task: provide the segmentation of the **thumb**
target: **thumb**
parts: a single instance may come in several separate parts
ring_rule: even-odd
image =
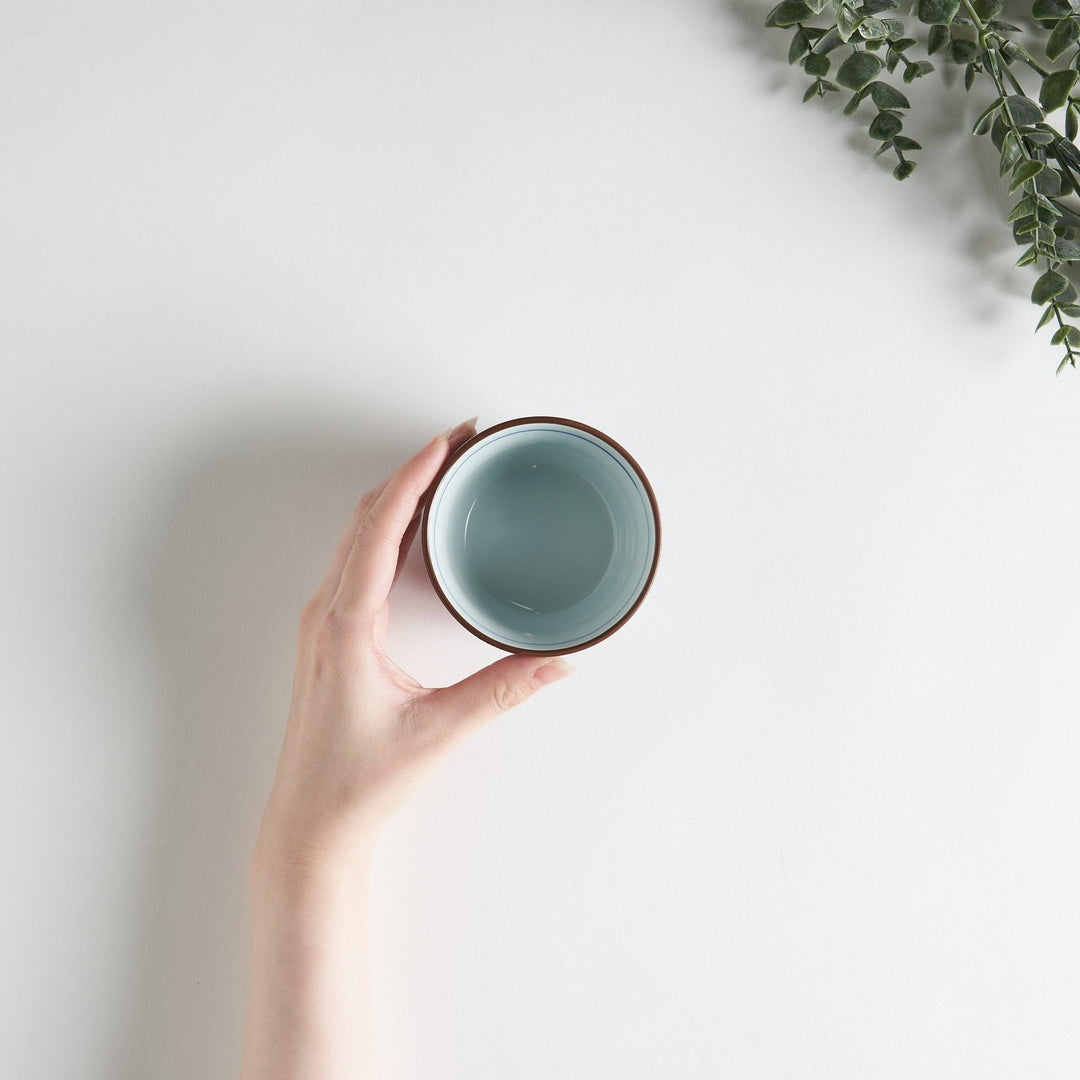
[[[442,722],[465,731],[473,730],[522,703],[544,686],[563,678],[576,669],[561,657],[515,655],[502,658],[453,685],[437,689],[425,699],[425,707]]]

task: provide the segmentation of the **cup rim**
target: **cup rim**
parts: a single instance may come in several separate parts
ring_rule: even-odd
[[[430,486],[423,505],[419,527],[423,557],[428,578],[443,605],[455,619],[475,636],[501,650],[519,655],[558,656],[580,651],[606,639],[626,623],[637,610],[651,588],[660,557],[662,528],[658,503],[650,481],[634,456],[605,432],[582,422],[559,416],[536,415],[514,418],[479,431],[449,455],[440,468]],[[606,443],[619,453],[632,468],[643,485],[652,508],[655,540],[653,558],[643,587],[627,611],[610,627],[585,641],[563,649],[531,649],[510,645],[491,637],[472,624],[452,603],[440,585],[434,570],[428,543],[428,524],[429,510],[435,493],[450,467],[474,444],[501,430],[533,423],[548,423],[571,427],[588,433]]]

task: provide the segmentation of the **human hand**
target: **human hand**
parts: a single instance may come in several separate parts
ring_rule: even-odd
[[[384,824],[405,802],[431,768],[464,737],[574,669],[563,658],[507,655],[450,687],[426,688],[392,661],[385,650],[390,611],[388,598],[418,528],[422,501],[446,457],[476,432],[473,419],[436,437],[397,470],[360,499],[326,576],[302,614],[290,713],[276,775],[256,844],[256,862],[287,867],[331,864],[369,852]]]

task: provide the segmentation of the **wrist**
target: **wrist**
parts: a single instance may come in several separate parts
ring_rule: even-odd
[[[302,896],[340,888],[363,880],[370,874],[371,851],[355,851],[350,858],[339,852],[321,853],[306,851],[302,853],[271,846],[256,844],[249,865],[249,881],[253,892],[272,890],[278,893]]]
[[[253,892],[270,890],[299,897],[332,891],[366,880],[369,871],[378,834],[374,830],[364,829],[341,830],[340,835],[332,836],[325,830],[315,835],[294,826],[287,826],[276,818],[269,805],[261,823],[250,861],[250,882]]]

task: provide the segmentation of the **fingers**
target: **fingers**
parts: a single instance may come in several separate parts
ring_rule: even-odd
[[[422,507],[430,495],[430,488],[424,495],[403,535],[399,550],[398,562],[395,571],[392,584],[396,582],[402,571],[419,528]],[[449,440],[449,454],[453,454],[460,446],[476,434],[475,417],[459,425],[451,433]]]
[[[373,506],[391,478],[391,474],[362,496],[352,513],[349,524],[338,544],[330,566],[317,592],[323,597],[323,607],[327,606],[337,590],[343,569],[356,536],[360,523]],[[449,453],[453,453],[459,446],[475,434],[475,418],[455,427],[449,434]],[[403,543],[406,552],[412,537],[407,530]],[[415,527],[411,532],[415,536]]]
[[[401,542],[397,565],[394,575],[393,583],[396,583],[404,568],[407,558],[420,524],[420,511],[418,510],[406,530]]]
[[[337,587],[329,608],[344,618],[352,619],[372,614],[382,606],[396,577],[402,542],[422,499],[450,451],[450,437],[459,438],[471,420],[435,438],[385,480],[375,496],[369,491],[357,508],[355,533],[348,548]]]
[[[576,669],[563,658],[514,655],[502,658],[453,685],[432,690],[415,704],[429,723],[445,726],[462,735],[469,733],[527,700],[544,686],[561,679]]]
[[[344,565],[355,538],[360,521],[374,503],[389,478],[388,478],[361,497],[353,511],[348,527],[338,543],[331,565],[319,589],[324,598],[324,607],[336,592]]]

